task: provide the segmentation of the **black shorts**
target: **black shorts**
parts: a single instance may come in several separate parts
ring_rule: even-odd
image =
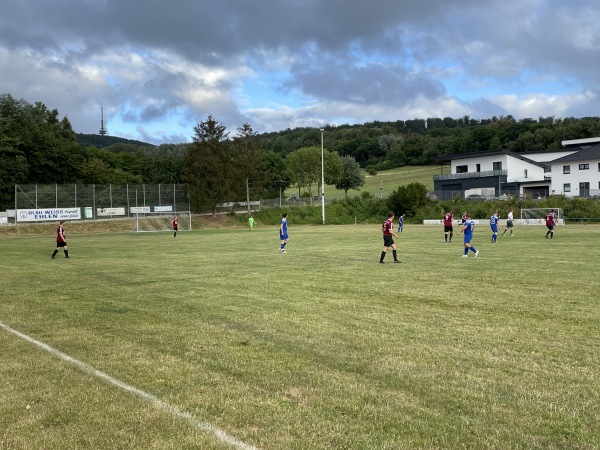
[[[67,242],[66,241],[64,242],[57,242],[57,248],[61,247],[65,247],[67,246]]]
[[[444,226],[444,232],[452,232],[453,230],[453,226]]]
[[[554,230],[554,226],[552,224],[551,226],[547,225],[548,230],[550,231]]]
[[[384,241],[384,247],[391,247],[393,243],[394,245],[393,236],[384,235],[383,237]]]
[[[511,220],[507,220],[507,228],[512,228],[513,226],[513,222]]]

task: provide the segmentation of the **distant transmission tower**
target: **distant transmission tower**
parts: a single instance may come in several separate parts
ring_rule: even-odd
[[[100,135],[106,135],[107,133],[107,131],[105,127],[104,126],[103,107],[101,103],[101,126],[99,132]]]

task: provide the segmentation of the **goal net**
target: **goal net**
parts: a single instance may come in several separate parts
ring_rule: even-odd
[[[136,213],[134,217],[134,222],[131,231],[134,232],[152,232],[173,231],[172,221],[177,215],[178,221],[178,227],[179,231],[187,231],[192,230],[192,216],[190,211],[184,211],[180,212],[158,212]]]
[[[528,209],[521,209],[520,224],[531,225],[546,225],[546,215],[554,210],[556,220],[556,224],[564,224],[564,219],[563,212],[562,208],[530,208]]]

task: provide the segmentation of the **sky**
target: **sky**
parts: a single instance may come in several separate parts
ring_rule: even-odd
[[[101,104],[108,134],[155,144],[192,142],[194,127],[210,115],[226,127],[232,137],[247,122],[257,134],[301,127],[319,127],[382,121],[469,116],[477,120],[510,115],[520,118],[600,116],[600,2],[596,0],[520,0],[512,2],[489,0],[380,0],[360,1],[338,0],[143,0],[5,0],[0,15],[0,92],[31,103],[39,101],[69,119],[75,132],[98,134],[101,122]]]

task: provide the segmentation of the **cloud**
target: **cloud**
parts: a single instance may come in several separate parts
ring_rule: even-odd
[[[159,143],[169,139],[190,139],[195,125],[212,114],[232,132],[247,121],[258,133],[302,126],[435,117],[510,115],[518,117],[595,115],[599,109],[600,31],[600,6],[594,0],[574,0],[568,4],[557,0],[524,0],[514,3],[466,0],[443,3],[433,0],[409,1],[373,0],[366,4],[339,0],[265,0],[260,2],[177,0],[171,2],[147,1],[143,4],[113,0],[57,1],[22,0],[5,4],[0,17],[0,91],[31,102],[39,101],[67,116],[77,132],[96,133],[99,127],[99,104],[104,105],[109,133]]]

